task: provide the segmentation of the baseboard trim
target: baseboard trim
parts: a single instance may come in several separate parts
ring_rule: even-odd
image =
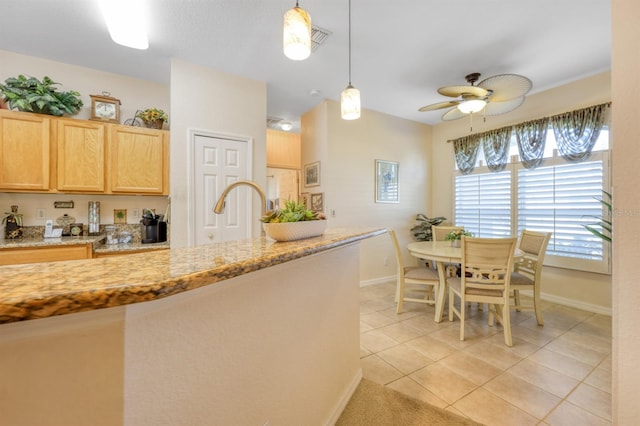
[[[391,276],[383,277],[373,279],[365,280],[361,280],[359,284],[360,287],[364,287],[366,286],[379,284],[391,282],[395,282],[396,278],[396,274]]]
[[[363,377],[362,369],[358,369],[357,373],[352,380],[345,392],[340,399],[334,411],[328,420],[325,424],[328,425],[335,425],[340,417],[346,406],[352,397]]]
[[[612,316],[612,309],[608,307],[592,304],[547,293],[541,293],[540,297],[542,300],[578,309],[603,315]],[[526,290],[521,292],[521,294],[533,298],[533,292]]]
[[[583,302],[576,300],[554,295],[549,294],[545,293],[541,293],[540,297],[543,300],[571,307],[586,311],[609,316],[612,316],[612,308]]]

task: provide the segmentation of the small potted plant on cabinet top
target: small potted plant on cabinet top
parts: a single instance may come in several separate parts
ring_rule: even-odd
[[[168,120],[168,114],[161,109],[155,108],[148,108],[142,111],[138,111],[136,114],[136,117],[140,118],[143,122],[146,127],[156,129],[163,129],[164,122]]]

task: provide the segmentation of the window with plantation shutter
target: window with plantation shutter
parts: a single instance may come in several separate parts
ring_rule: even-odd
[[[486,167],[476,168],[473,174],[455,176],[455,225],[461,225],[478,237],[503,237],[511,235],[511,170],[494,173],[490,173]]]
[[[596,272],[608,272],[608,243],[598,238],[585,229],[584,225],[593,224],[596,217],[603,215],[603,205],[598,201],[602,196],[605,180],[606,153],[600,152],[592,155],[589,161],[577,163],[568,163],[558,158],[550,159],[545,162],[545,166],[534,169],[525,169],[520,166],[517,175],[517,227],[518,233],[523,229],[553,233],[547,250],[546,264]]]
[[[494,237],[517,236],[524,229],[552,233],[545,260],[545,265],[602,273],[610,273],[610,243],[604,241],[585,229],[585,225],[592,225],[609,213],[601,202],[603,191],[609,192],[608,129],[603,129],[596,147],[587,161],[572,163],[554,155],[555,140],[552,132],[548,132],[545,160],[542,165],[534,169],[525,169],[517,159],[517,155],[513,155],[514,161],[501,173],[491,173],[487,167],[477,166],[470,175],[456,174],[454,181],[454,224],[465,228],[480,237]],[[512,149],[516,141],[512,140]]]

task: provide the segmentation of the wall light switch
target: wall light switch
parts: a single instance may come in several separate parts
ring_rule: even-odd
[[[41,208],[37,208],[39,209],[36,209],[36,213],[35,215],[37,220],[45,220],[46,218],[46,209]]]

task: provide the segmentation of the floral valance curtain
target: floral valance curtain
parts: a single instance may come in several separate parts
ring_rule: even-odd
[[[483,149],[488,168],[493,172],[499,172],[505,169],[508,162],[509,145],[512,132],[511,127],[508,127],[487,132],[480,135],[480,139]]]
[[[604,122],[605,110],[606,105],[598,105],[578,110],[555,116],[550,119],[554,132],[559,152],[564,159],[571,162],[579,162],[587,159],[590,155],[593,147],[598,138]]]
[[[497,172],[504,170],[508,161],[509,144],[512,131],[516,134],[520,158],[525,168],[536,168],[542,163],[544,153],[547,130],[550,122],[553,127],[559,152],[566,161],[579,162],[588,158],[604,124],[606,109],[611,103],[607,103],[586,108],[579,110],[527,122],[479,134],[467,136],[453,140],[455,157],[458,168],[463,174],[470,174],[474,169],[479,146],[482,145],[488,168],[492,171]]]
[[[472,135],[460,138],[453,141],[456,162],[459,170],[464,174],[468,174],[473,171],[476,161],[480,142],[477,137],[477,135]]]
[[[537,167],[542,162],[545,146],[548,124],[548,118],[518,124],[514,127],[520,158],[522,163],[525,168],[530,169]]]

